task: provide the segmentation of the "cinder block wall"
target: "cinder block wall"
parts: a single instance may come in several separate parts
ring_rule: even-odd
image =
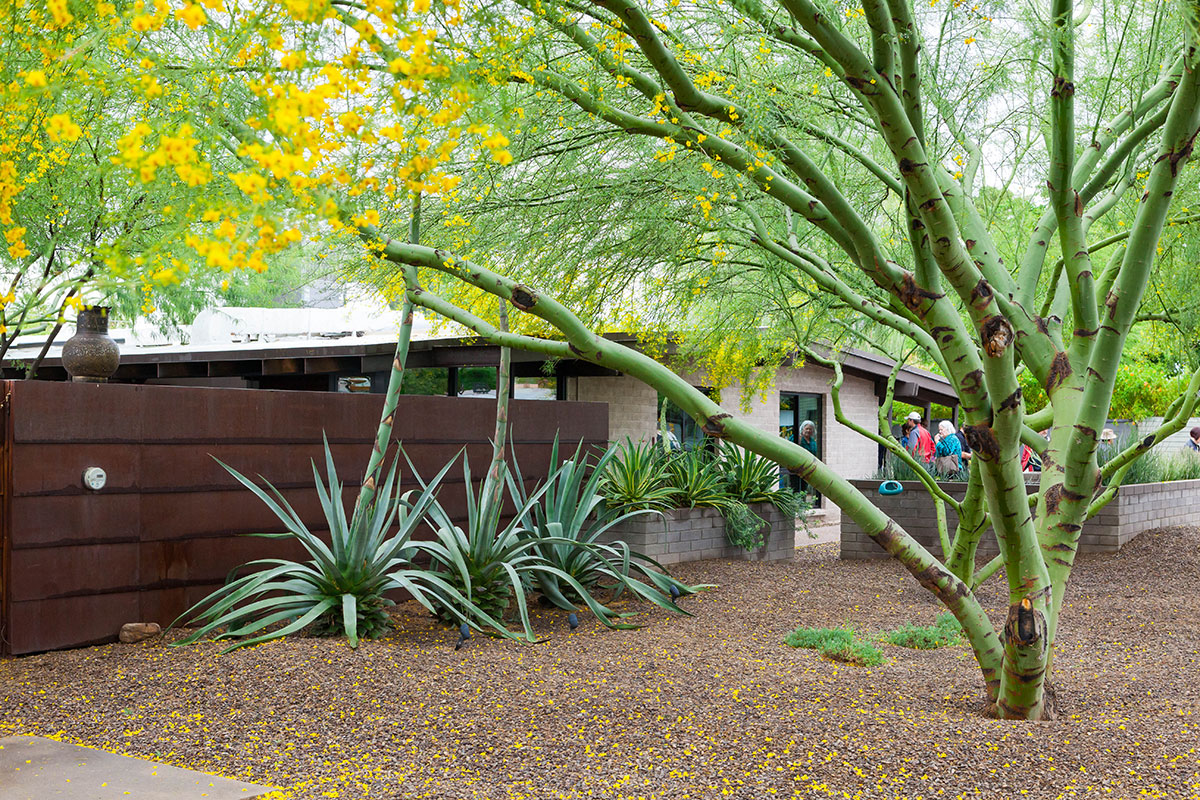
[[[1200,517],[1200,480],[1126,486],[1119,489],[1116,497],[1095,517],[1086,523],[1081,534],[1079,552],[1115,552],[1142,531],[1174,525],[1195,524]],[[852,481],[866,496],[924,546],[940,558],[941,550],[933,502],[920,482],[904,481],[902,494],[886,496],[878,493],[879,483],[874,481]],[[843,515],[841,529],[841,555],[842,559],[885,558],[889,555],[863,532],[849,516]],[[979,554],[988,558],[998,552],[994,536],[989,527],[981,539]],[[961,500],[966,490],[966,483],[942,483],[943,488],[955,499]],[[953,510],[947,506],[947,521],[952,538],[957,520]],[[1030,486],[1029,491],[1037,491],[1037,486]]]
[[[729,543],[726,536],[724,519],[718,510],[711,508],[679,509],[660,515],[645,515],[628,520],[609,530],[602,540],[608,542],[623,540],[634,550],[648,556],[664,565],[718,558],[769,561],[789,559],[793,556],[795,543],[795,520],[785,516],[769,504],[756,504],[750,507],[769,524],[763,534],[765,542],[763,547],[749,551]]]
[[[627,437],[635,440],[652,438],[657,430],[657,391],[641,381],[627,375],[613,377],[580,377],[572,379],[569,384],[568,400],[580,400],[586,397],[589,401],[607,403],[609,408],[609,437],[612,442],[623,442]]]

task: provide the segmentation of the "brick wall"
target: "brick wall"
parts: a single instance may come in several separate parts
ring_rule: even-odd
[[[1080,539],[1079,552],[1115,552],[1142,531],[1174,525],[1195,524],[1200,517],[1200,480],[1127,486],[1119,489],[1117,495],[1097,516],[1085,523]],[[904,491],[897,495],[880,495],[876,481],[852,481],[853,485],[920,543],[940,558],[941,552],[933,504],[923,485],[915,481],[903,481]],[[888,556],[850,517],[843,515],[841,529],[841,555],[842,559],[883,558]],[[981,538],[979,555],[989,557],[999,551],[990,528]],[[958,501],[965,494],[966,483],[943,483],[942,487]],[[957,520],[952,508],[946,508],[949,533],[952,538]],[[1030,491],[1036,491],[1037,486],[1029,486]]]
[[[724,520],[718,510],[710,508],[679,509],[660,515],[644,515],[621,523],[608,531],[601,541],[624,540],[632,550],[648,556],[665,565],[716,558],[771,561],[789,559],[793,556],[795,543],[795,522],[769,504],[755,504],[750,508],[769,524],[764,536],[764,547],[749,551],[730,544],[726,537]]]

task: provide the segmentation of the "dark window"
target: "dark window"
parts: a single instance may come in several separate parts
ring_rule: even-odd
[[[794,393],[781,392],[779,424],[780,436],[807,449],[820,460],[824,460],[824,435],[822,419],[823,396],[818,394]],[[781,469],[780,484],[782,488],[790,488],[794,491],[810,494],[815,505],[821,496],[811,487],[797,476]]]
[[[715,447],[715,442],[704,434],[700,426],[686,413],[663,395],[658,396],[658,430],[659,436],[665,430],[667,443],[671,449],[693,449],[698,447],[711,449]],[[719,391],[704,387],[695,387],[716,402],[720,401]]]
[[[401,387],[401,394],[410,395],[446,395],[448,391],[448,368],[414,368],[405,370]]]

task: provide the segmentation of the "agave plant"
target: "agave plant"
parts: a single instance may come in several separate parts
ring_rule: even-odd
[[[469,463],[464,456],[464,474],[467,503],[465,526],[457,524],[438,501],[431,503],[427,518],[434,531],[433,540],[412,542],[413,548],[427,555],[438,578],[455,589],[454,594],[435,594],[435,613],[445,622],[471,613],[502,636],[519,637],[502,624],[503,615],[511,611],[524,631],[520,638],[535,642],[526,594],[531,587],[555,585],[562,587],[554,598],[562,608],[575,608],[565,597],[564,591],[581,600],[603,624],[615,628],[637,627],[620,621],[623,616],[597,601],[583,583],[544,557],[544,547],[588,547],[564,537],[531,535],[525,524],[533,507],[546,492],[549,483],[524,498],[512,520],[502,524],[503,497],[491,480],[508,481],[507,467],[503,464],[474,490]],[[650,593],[657,593],[660,604],[682,613],[669,596],[647,587]],[[471,606],[461,605],[468,598]]]
[[[515,506],[528,509],[525,519],[526,535],[537,540],[537,551],[547,563],[568,575],[590,592],[609,588],[616,597],[624,591],[673,611],[681,611],[672,599],[705,588],[689,586],[669,576],[664,568],[650,557],[634,551],[623,541],[601,541],[613,527],[635,516],[658,513],[646,509],[634,510],[622,514],[606,513],[601,487],[607,468],[618,450],[610,446],[592,466],[588,464],[580,446],[572,458],[565,460],[548,477],[540,492],[540,499],[531,504],[515,455],[509,487]],[[551,604],[564,609],[574,608],[582,600],[571,586],[557,579],[556,573],[540,571],[535,574],[535,589]],[[551,465],[559,462],[557,439],[551,451]]]
[[[394,462],[372,504],[357,506],[347,519],[342,488],[327,441],[325,445],[326,478],[323,482],[314,461],[313,474],[330,539],[328,544],[310,530],[278,490],[266,482],[266,490],[225,463],[220,464],[267,505],[287,529],[285,533],[249,534],[269,538],[292,538],[300,543],[311,558],[302,562],[280,559],[267,559],[251,562],[232,571],[225,584],[180,616],[171,626],[190,621],[200,626],[176,644],[190,644],[218,630],[217,639],[237,639],[225,652],[298,632],[310,626],[314,633],[345,634],[351,647],[357,647],[359,639],[380,636],[390,628],[388,590],[403,589],[432,611],[433,597],[457,599],[462,621],[473,621],[471,604],[438,575],[412,567],[410,536],[435,499],[434,493],[448,469],[449,464],[412,500],[413,492],[398,494],[398,470]],[[237,577],[248,569],[253,573]]]
[[[618,511],[641,510],[666,510],[676,506],[677,490],[669,484],[670,473],[668,465],[671,457],[657,444],[650,442],[635,442],[627,438],[603,471],[603,484],[602,493],[611,508]]]

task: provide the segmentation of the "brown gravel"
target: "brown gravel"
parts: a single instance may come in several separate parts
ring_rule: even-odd
[[[850,668],[780,644],[784,634],[798,625],[844,625],[872,631],[933,620],[940,608],[896,563],[838,561],[833,545],[808,548],[787,564],[704,562],[677,570],[686,581],[717,583],[720,588],[685,601],[694,618],[643,615],[646,628],[610,633],[589,619],[571,636],[558,612],[540,620],[550,641],[533,646],[475,639],[456,653],[453,634],[407,608],[400,611],[401,632],[353,651],[339,640],[297,638],[223,656],[213,644],[171,649],[161,639],[0,661],[0,734],[38,733],[284,788],[278,797],[409,798],[759,798],[777,796],[858,798],[1015,797],[1200,797],[1200,594],[1200,529],[1174,528],[1143,534],[1118,555],[1081,556],[1063,618],[1056,676],[1060,718],[1052,723],[1012,723],[981,717],[981,679],[964,646],[922,653],[883,645],[889,661],[875,669]],[[982,592],[990,609],[1005,605],[1001,582],[994,579]]]

